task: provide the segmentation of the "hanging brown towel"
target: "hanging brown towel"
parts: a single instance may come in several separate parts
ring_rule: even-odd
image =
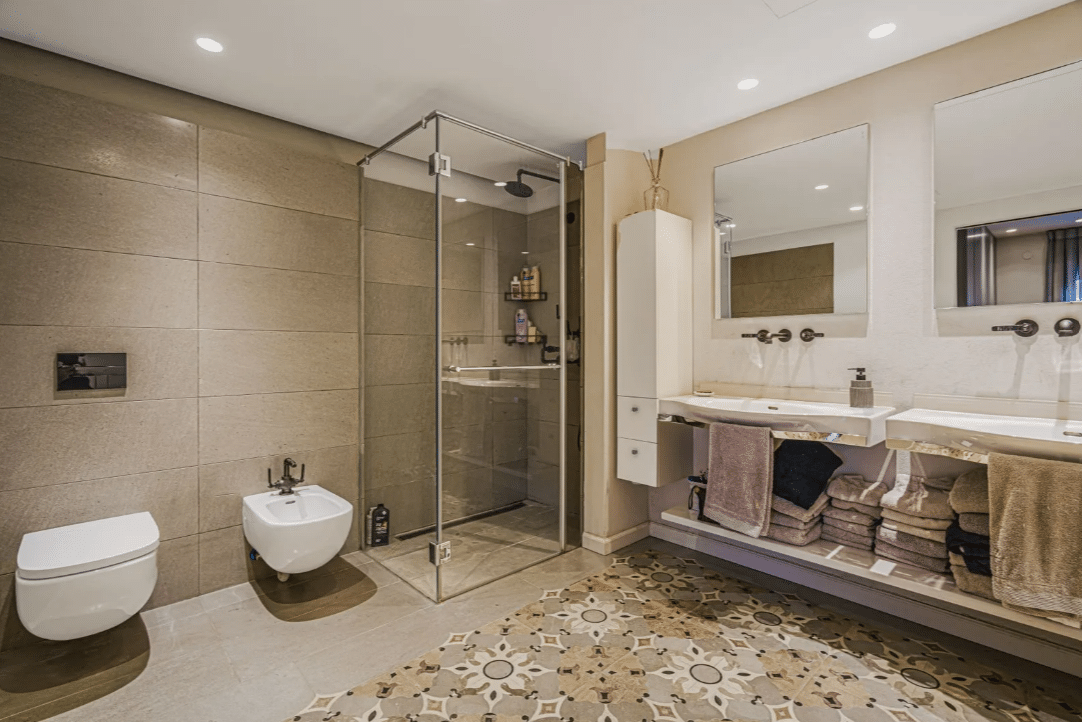
[[[766,427],[753,427],[719,423],[710,424],[709,469],[704,515],[724,527],[755,537],[761,536],[769,526],[771,510],[774,447],[770,429]]]

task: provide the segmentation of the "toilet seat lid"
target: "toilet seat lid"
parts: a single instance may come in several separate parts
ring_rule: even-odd
[[[143,556],[155,550],[159,543],[159,529],[149,511],[131,514],[29,533],[23,536],[17,556],[17,574],[24,579],[46,579],[99,569]]]

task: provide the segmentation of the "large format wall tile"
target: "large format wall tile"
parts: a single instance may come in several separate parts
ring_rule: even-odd
[[[393,334],[422,335],[434,333],[435,293],[433,287],[408,286],[367,282],[365,286],[364,311],[365,334]]]
[[[158,570],[158,579],[150,599],[145,608],[152,609],[195,597],[199,594],[198,575],[199,568],[198,547],[198,535],[193,535],[162,541],[157,550]]]
[[[193,466],[197,464],[196,399],[177,399],[120,403],[100,403],[47,407],[0,409],[0,428],[5,430],[5,467],[0,479],[0,491],[43,486]]]
[[[407,483],[432,477],[435,473],[435,429],[430,430],[369,438],[365,443],[364,474],[366,488],[370,489]]]
[[[433,336],[377,335],[365,335],[365,384],[371,386],[433,382],[435,377],[435,340]]]
[[[273,143],[201,126],[199,137],[199,188],[204,193],[357,220],[358,216],[358,171],[354,166],[309,154]]]
[[[203,262],[199,264],[199,311],[200,327],[215,329],[356,332],[358,327],[358,279],[350,277]]]
[[[354,390],[344,390],[203,398],[199,400],[200,460],[204,464],[266,456],[289,452],[355,444],[358,436],[358,393]]]
[[[381,503],[391,511],[390,532],[392,536],[411,531],[434,524],[436,517],[436,486],[434,478],[375,489],[366,489],[365,504],[369,508]]]
[[[199,332],[199,391],[201,396],[213,396],[358,388],[358,335],[354,333],[316,333],[264,331],[232,331],[204,330]]]
[[[196,196],[194,192],[23,162],[0,159],[0,240],[188,259],[196,258]]]
[[[201,194],[199,200],[199,260],[352,276],[358,276],[358,226],[356,221],[209,195]]]
[[[435,394],[434,384],[422,384],[386,386],[366,386],[364,410],[365,418],[364,434],[366,438],[430,430],[434,426]]]
[[[431,191],[424,191],[374,180],[366,179],[363,184],[364,188],[364,225],[367,230],[435,240],[435,208],[434,183]]]
[[[4,350],[5,373],[0,378],[0,407],[31,406],[100,402],[114,402],[193,397],[197,395],[197,334],[195,330],[170,329],[44,326],[0,326],[0,349]],[[127,388],[57,392],[55,376],[56,353],[81,352],[126,353],[128,364]]]
[[[154,114],[141,112],[0,74],[0,129],[0,156],[162,185],[194,190],[196,185],[196,127],[192,124]]]
[[[342,497],[356,506],[358,494],[358,445],[286,453],[270,456],[201,466],[199,472],[199,530],[205,532],[241,524],[242,497],[267,491],[267,468],[271,469],[273,480],[281,477],[284,459],[288,456],[300,464],[305,464],[306,484],[318,485]],[[299,475],[299,468],[293,475]]]
[[[200,534],[198,538],[199,593],[204,594],[248,581],[247,545],[242,528],[238,525]]]
[[[16,325],[48,325],[189,328],[196,325],[196,262],[123,254],[8,243],[0,243],[0,268],[4,268],[4,283],[0,285],[0,323]]]
[[[434,287],[435,274],[435,242],[431,240],[367,230],[364,236],[364,279],[368,282]]]
[[[30,532],[138,512],[147,511],[155,518],[162,540],[195,534],[198,528],[198,470],[194,467],[65,484],[0,492],[0,517],[5,521],[0,527],[0,573],[14,572],[16,553],[22,536]]]

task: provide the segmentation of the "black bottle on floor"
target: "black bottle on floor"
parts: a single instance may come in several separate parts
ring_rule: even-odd
[[[381,503],[375,507],[371,507],[368,517],[369,535],[369,542],[370,546],[385,546],[389,544],[389,525],[390,511]]]

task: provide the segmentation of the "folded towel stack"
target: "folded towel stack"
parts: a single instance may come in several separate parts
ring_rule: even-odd
[[[823,525],[822,538],[829,541],[868,550],[872,550],[875,537],[875,530],[881,519],[880,500],[889,489],[883,482],[870,482],[857,474],[845,474],[834,477],[829,483],[826,493],[831,502],[823,512]]]
[[[765,535],[771,539],[798,546],[804,546],[820,538],[822,527],[822,514],[829,502],[829,497],[824,493],[807,509],[802,507],[778,495],[772,497],[772,512],[769,527]]]
[[[878,556],[939,573],[946,573],[949,569],[948,530],[956,520],[955,513],[950,504],[950,493],[955,481],[945,478],[928,478],[907,474],[899,474],[894,488],[883,496],[881,503],[883,510],[883,523],[877,533],[875,551]]]
[[[779,445],[774,453],[773,480],[770,523],[764,535],[769,538],[793,545],[804,546],[820,538],[822,530],[822,513],[830,501],[824,492],[831,475],[843,462],[827,445],[818,442],[797,440],[786,440]]]
[[[992,599],[989,523],[989,493],[987,467],[981,467],[959,476],[950,493],[949,501],[953,510],[960,516],[946,531],[946,542],[950,552],[951,569],[960,590]]]

